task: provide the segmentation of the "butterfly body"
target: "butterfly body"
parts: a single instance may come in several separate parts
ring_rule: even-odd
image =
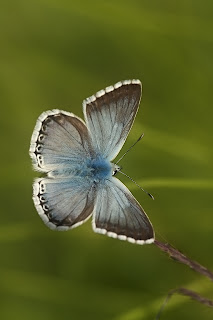
[[[85,160],[77,162],[73,167],[73,164],[68,163],[62,167],[49,172],[47,176],[54,177],[61,177],[70,178],[70,180],[73,176],[78,177],[82,177],[86,179],[90,179],[90,180],[95,182],[95,183],[101,180],[108,178],[112,175],[112,171],[114,167],[114,165],[107,160],[102,158],[99,156],[95,157],[97,158],[88,158]]]
[[[112,165],[108,160],[103,158],[99,156],[98,156],[94,159],[90,159],[88,162],[88,166],[89,170],[91,173],[91,177],[94,181],[95,182],[99,183],[98,182],[111,177],[112,173]]]
[[[42,172],[47,176],[35,180],[33,188],[33,198],[35,206],[40,216],[47,226],[56,230],[67,230],[83,223],[92,215],[94,231],[116,238],[139,244],[150,243],[154,242],[154,232],[151,224],[146,214],[140,205],[127,188],[114,176],[121,168],[112,162],[122,147],[132,126],[139,105],[141,94],[141,84],[139,80],[125,80],[98,92],[83,102],[83,107],[85,122],[74,114],[59,110],[53,110],[45,112],[38,118],[31,140],[30,153],[35,170]]]

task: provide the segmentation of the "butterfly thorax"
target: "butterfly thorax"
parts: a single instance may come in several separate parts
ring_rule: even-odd
[[[113,166],[111,162],[110,161],[99,156],[96,157],[96,158],[88,160],[87,163],[87,164],[89,175],[95,182],[101,181],[106,179],[112,176],[112,170],[113,170],[112,166]]]

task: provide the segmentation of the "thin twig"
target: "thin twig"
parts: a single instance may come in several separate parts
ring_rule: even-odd
[[[202,296],[201,296],[195,292],[191,290],[184,288],[177,288],[179,289],[174,289],[169,292],[158,313],[155,319],[155,320],[159,320],[162,313],[165,308],[166,305],[171,297],[176,293],[180,294],[181,295],[187,296],[209,307],[213,307],[213,301]]]
[[[186,265],[194,270],[199,273],[207,277],[212,281],[213,281],[213,273],[205,267],[195,261],[192,260],[185,255],[181,253],[181,252],[174,248],[169,244],[167,243],[163,243],[155,239],[154,244],[164,252],[168,254],[170,257],[177,261]]]

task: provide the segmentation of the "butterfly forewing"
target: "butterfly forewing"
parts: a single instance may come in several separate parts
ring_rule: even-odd
[[[119,82],[113,86],[108,87],[104,90],[99,91],[94,95],[84,101],[83,104],[84,113],[86,124],[90,133],[94,148],[98,152],[105,158],[108,158],[110,161],[114,159],[122,147],[130,130],[137,112],[139,105],[141,94],[141,84],[139,80],[126,80],[128,81]]]
[[[141,244],[146,243],[150,243],[154,241],[154,235],[152,226],[145,212],[127,188],[117,178],[113,177],[109,180],[106,180],[105,184],[100,186],[97,193],[97,198],[94,217],[93,218],[93,225],[94,231],[108,235],[112,237]]]

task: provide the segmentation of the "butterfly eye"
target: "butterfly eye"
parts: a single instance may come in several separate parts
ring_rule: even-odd
[[[112,176],[115,176],[117,174],[118,170],[116,169],[112,171]]]
[[[121,170],[121,166],[120,168],[119,166],[115,164],[113,169],[112,172],[112,176],[115,176],[117,173],[118,172]]]

